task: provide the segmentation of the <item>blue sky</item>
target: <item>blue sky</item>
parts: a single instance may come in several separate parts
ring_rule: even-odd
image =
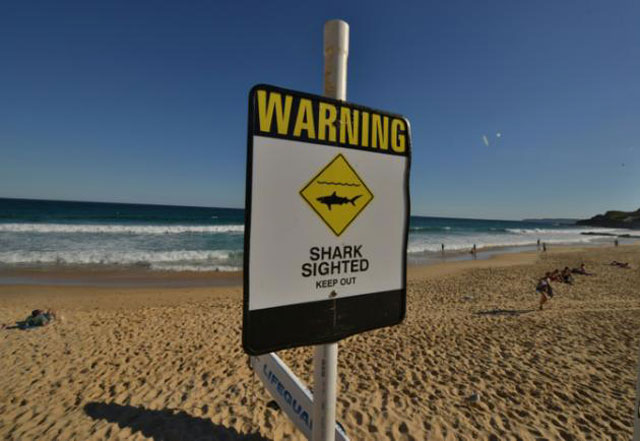
[[[314,93],[322,93],[322,26],[327,19],[342,18],[352,26],[347,96],[349,101],[406,115],[412,123],[413,161],[411,184],[413,214],[481,218],[586,217],[608,209],[636,209],[640,207],[640,5],[638,1],[539,1],[301,2],[125,1],[93,2],[6,0],[0,3],[0,197],[17,197],[242,207],[244,195],[248,90],[258,82]]]

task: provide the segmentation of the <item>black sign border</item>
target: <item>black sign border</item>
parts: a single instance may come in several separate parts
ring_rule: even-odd
[[[406,315],[407,248],[410,211],[410,196],[409,179],[411,164],[412,143],[410,122],[404,116],[322,96],[292,90],[266,84],[257,84],[250,90],[248,99],[249,109],[247,132],[247,149],[245,193],[245,215],[243,273],[243,315],[242,344],[245,351],[251,355],[259,355],[297,347],[333,343],[356,334],[401,323]],[[288,305],[251,311],[249,309],[249,298],[251,218],[252,185],[253,171],[253,136],[262,136],[288,139],[343,148],[350,148],[372,153],[387,154],[407,157],[407,163],[404,173],[405,220],[404,224],[402,262],[402,287],[398,290]],[[406,147],[405,154],[400,155],[367,148],[348,146],[330,142],[307,141],[295,138],[267,134],[254,130],[257,114],[255,107],[255,98],[257,90],[263,90],[294,95],[316,101],[322,101],[384,115],[404,120],[406,127]],[[371,318],[380,321],[375,323],[363,322],[352,328],[336,322],[355,318],[353,312],[361,314],[364,310],[382,312]],[[326,326],[326,320],[319,320],[314,311],[328,312],[333,311],[333,332],[304,328],[310,322],[318,326]],[[250,316],[254,316],[257,322],[275,325],[270,335],[264,326],[252,329]],[[396,311],[388,311],[380,308],[389,299],[393,300],[387,306],[399,305]],[[336,318],[337,310],[346,311],[346,317]],[[291,320],[286,320],[285,314]]]

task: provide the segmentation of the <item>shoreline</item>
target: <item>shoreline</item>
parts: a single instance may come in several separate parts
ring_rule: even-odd
[[[13,268],[0,268],[0,286],[80,286],[114,288],[160,288],[165,287],[170,288],[242,286],[242,271],[206,271],[201,272],[155,271],[130,267],[99,267],[93,266],[88,268],[75,266],[56,267],[52,266],[44,267]]]
[[[113,265],[107,266],[94,265],[82,266],[50,266],[42,265],[17,268],[7,267],[0,267],[0,287],[11,286],[43,286],[111,288],[116,289],[189,288],[243,287],[243,271],[160,271],[134,267]],[[532,263],[545,254],[534,246],[516,247],[496,247],[479,249],[475,258],[468,252],[449,252],[442,256],[430,256],[419,260],[407,259],[407,280],[445,273],[449,274],[472,268],[500,267]],[[591,244],[581,244],[555,245],[546,251],[548,255],[594,249],[615,248],[609,244]],[[640,247],[640,241],[635,241],[630,244],[621,244],[619,248]]]

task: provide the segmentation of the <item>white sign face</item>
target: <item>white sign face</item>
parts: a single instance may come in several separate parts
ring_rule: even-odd
[[[410,142],[408,122],[402,117],[321,97],[265,86],[257,86],[251,91],[250,103],[249,146],[245,240],[245,302],[243,340],[246,351],[255,354],[289,347],[335,341],[358,332],[398,323],[404,316],[405,304],[407,227],[409,210],[408,180]]]
[[[332,291],[340,298],[376,292],[402,289],[404,282],[402,265],[404,230],[404,218],[397,214],[405,212],[404,199],[397,197],[398,189],[403,188],[404,175],[407,159],[332,147],[316,146],[302,142],[263,137],[254,137],[254,174],[252,194],[250,258],[251,273],[250,292],[257,293],[249,298],[249,309],[254,310],[330,299]],[[338,237],[301,195],[300,190],[337,157],[339,161],[344,157],[366,184],[373,198]],[[349,188],[350,192],[359,194],[349,197],[339,185],[317,184],[319,196],[313,195],[319,211],[338,215],[357,211],[362,197],[354,201],[328,205],[316,200],[324,196],[353,200],[364,191],[363,186]],[[313,185],[324,180],[316,179]]]

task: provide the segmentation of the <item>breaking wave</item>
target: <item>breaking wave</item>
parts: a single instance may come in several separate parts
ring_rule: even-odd
[[[0,252],[0,263],[13,265],[17,264],[26,265],[32,264],[81,265],[118,265],[147,267],[151,269],[166,270],[171,270],[171,267],[196,268],[200,271],[215,270],[221,271],[226,270],[231,271],[240,268],[242,260],[242,252],[225,250],[203,251],[139,251],[77,250],[75,251],[22,251]]]
[[[174,234],[197,233],[244,233],[244,225],[136,225],[114,224],[63,224],[45,223],[41,224],[37,223],[8,223],[6,224],[0,224],[0,232],[21,233],[68,233],[72,234],[77,233],[104,234],[144,234],[153,235]]]
[[[441,233],[423,234],[419,231],[409,235],[408,254],[421,254],[427,252],[440,252],[442,244],[445,244],[445,250],[450,251],[468,250],[475,244],[478,249],[486,248],[503,247],[535,246],[538,239],[548,244],[584,244],[601,242],[612,238],[608,235],[626,232],[625,230],[621,230],[602,228],[579,228],[553,229],[535,228],[529,229],[508,228],[504,229],[492,229],[486,232],[478,232],[462,234],[453,234]],[[587,232],[591,235],[583,235]]]

